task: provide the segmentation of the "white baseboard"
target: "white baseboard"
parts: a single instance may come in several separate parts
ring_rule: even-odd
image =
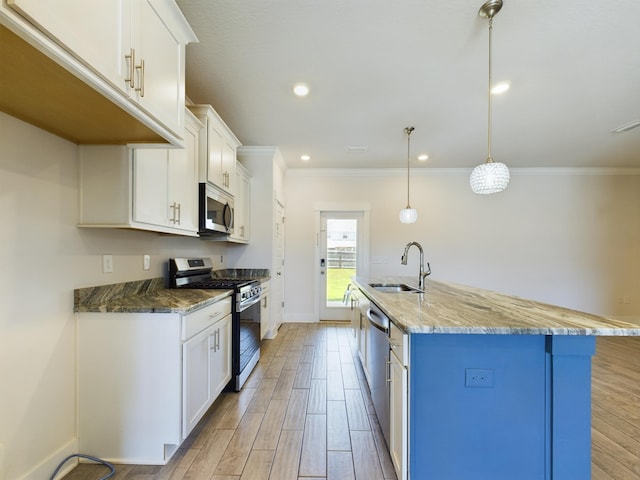
[[[308,314],[285,314],[283,318],[284,322],[289,323],[313,323],[317,322],[317,320],[312,313]]]
[[[62,461],[70,455],[78,452],[78,439],[74,438],[60,448],[24,475],[18,480],[35,480],[50,479],[52,474]],[[62,478],[77,466],[78,459],[74,458],[65,463],[54,480],[57,480]]]

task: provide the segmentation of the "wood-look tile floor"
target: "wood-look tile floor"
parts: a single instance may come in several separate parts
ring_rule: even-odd
[[[640,479],[640,337],[598,337],[596,355],[593,360],[592,375],[592,480],[627,480]]]
[[[360,365],[355,356],[350,329],[345,324],[283,324],[276,339],[263,342],[261,359],[241,393],[223,393],[167,466],[116,465],[115,480],[379,480],[396,478],[383,442]],[[640,480],[640,338],[599,337],[593,363],[592,480]],[[66,476],[65,480],[97,480],[108,471],[104,466],[81,464]]]
[[[260,361],[240,393],[223,392],[166,466],[116,465],[115,480],[381,480],[396,478],[375,414],[360,364],[355,355],[354,339],[348,324],[324,323],[318,324],[283,324],[275,340],[265,340],[262,345]],[[81,464],[63,478],[67,480],[97,479],[109,471],[105,466]]]

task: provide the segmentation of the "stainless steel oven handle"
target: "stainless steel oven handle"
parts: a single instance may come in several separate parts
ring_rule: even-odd
[[[257,296],[248,303],[242,305],[240,306],[239,304],[239,311],[243,311],[259,302],[261,300],[259,296]]]

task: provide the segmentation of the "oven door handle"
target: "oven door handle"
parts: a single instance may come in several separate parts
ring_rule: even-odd
[[[241,308],[239,308],[239,311],[243,311],[261,301],[261,300],[260,296],[257,296],[248,303],[244,304],[243,304]]]

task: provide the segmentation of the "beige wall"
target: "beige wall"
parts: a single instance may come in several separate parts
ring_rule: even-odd
[[[75,432],[76,407],[75,384],[75,319],[73,313],[73,289],[82,287],[164,276],[168,257],[195,255],[210,256],[218,261],[227,253],[224,244],[202,241],[198,239],[124,230],[82,229],[75,226],[77,215],[78,146],[0,113],[0,202],[2,214],[0,233],[0,264],[2,269],[0,291],[0,477],[8,480],[49,478],[57,464],[69,453],[78,453]],[[102,253],[111,253],[114,259],[114,274],[102,274]],[[145,253],[151,255],[151,270],[143,271],[142,257]]]
[[[370,202],[370,251],[372,275],[418,275],[418,252],[414,248],[409,254],[409,266],[402,266],[399,261],[405,245],[411,241],[420,241],[433,270],[432,278],[472,285],[595,313],[622,316],[640,316],[640,177],[637,171],[573,171],[548,169],[514,171],[508,191],[493,196],[477,196],[470,191],[467,171],[413,172],[411,182],[411,204],[419,213],[417,224],[403,225],[398,221],[398,211],[406,205],[406,180],[401,171],[383,173],[318,172],[308,175],[302,170],[289,170],[284,184],[287,201],[286,258],[286,321],[313,319],[313,289],[306,288],[314,283],[314,262],[315,242],[314,205],[319,202]],[[630,303],[618,303],[622,296]]]

